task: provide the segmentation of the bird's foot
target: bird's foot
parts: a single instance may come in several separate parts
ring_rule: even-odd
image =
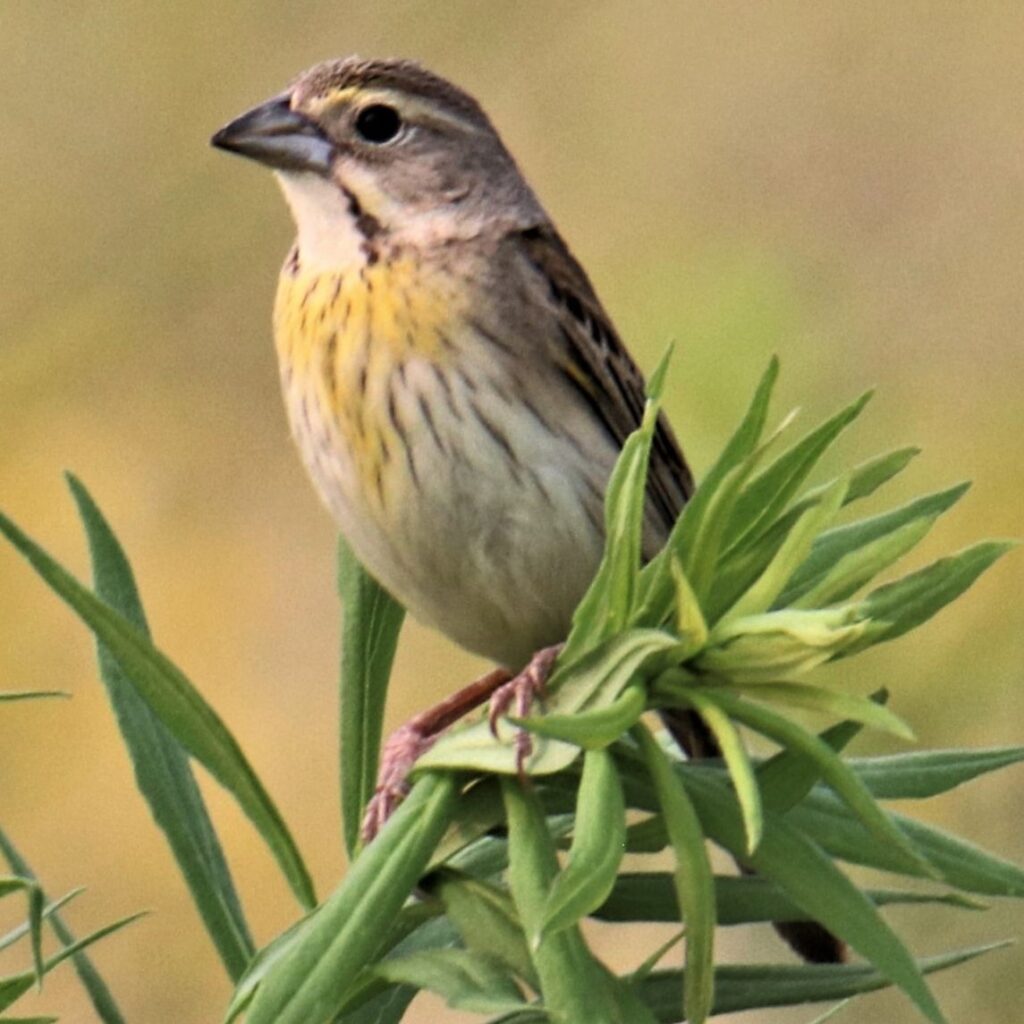
[[[361,835],[364,843],[370,843],[408,793],[410,788],[409,775],[414,764],[436,741],[441,732],[426,733],[413,720],[392,733],[384,745],[374,794],[367,805],[361,825]]]
[[[529,663],[520,673],[497,688],[491,697],[488,713],[488,720],[492,734],[497,737],[498,719],[507,714],[511,708],[518,719],[528,715],[534,701],[545,696],[547,683],[555,663],[564,645],[558,644],[536,652]],[[515,737],[516,767],[522,779],[525,765],[533,749],[532,737],[528,731],[520,727],[516,731]]]
[[[410,789],[408,777],[417,759],[429,749],[447,727],[483,703],[509,680],[509,673],[503,669],[495,669],[434,706],[417,715],[390,736],[383,747],[375,792],[367,806],[361,826],[361,835],[364,843],[370,843]]]

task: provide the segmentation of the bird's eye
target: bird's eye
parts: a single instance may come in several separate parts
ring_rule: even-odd
[[[368,142],[376,144],[384,144],[394,139],[398,134],[402,126],[402,121],[400,115],[393,107],[383,104],[373,104],[362,109],[356,117],[355,128],[361,138]]]

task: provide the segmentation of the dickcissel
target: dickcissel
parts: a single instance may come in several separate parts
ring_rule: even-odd
[[[213,137],[214,144],[272,167],[296,222],[297,238],[280,271],[273,326],[291,430],[317,489],[361,563],[418,619],[502,667],[476,687],[475,699],[532,663],[531,686],[547,665],[599,563],[604,539],[602,507],[606,483],[625,439],[640,423],[645,402],[645,382],[578,264],[479,104],[467,93],[412,61],[349,58],[320,64],[300,75],[287,90],[231,122]],[[648,557],[661,547],[693,488],[691,472],[664,417],[657,424],[647,485],[644,548]],[[693,718],[677,712],[668,724],[691,755],[715,755],[710,737]],[[464,707],[457,699],[419,723],[434,730]]]

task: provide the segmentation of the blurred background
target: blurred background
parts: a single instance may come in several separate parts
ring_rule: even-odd
[[[1024,14],[1016,3],[652,3],[295,2],[4,2],[0,7],[0,506],[77,573],[88,573],[84,543],[61,473],[72,468],[90,487],[132,555],[155,636],[227,720],[292,826],[323,893],[344,871],[337,815],[335,683],[339,616],[333,581],[334,531],[294,456],[279,398],[269,321],[275,279],[293,230],[269,173],[209,149],[209,134],[320,58],[353,53],[417,57],[479,96],[583,264],[640,363],[648,370],[671,338],[678,342],[668,409],[697,471],[704,470],[738,417],[771,352],[783,360],[777,415],[800,403],[804,429],[872,384],[878,396],[839,448],[844,464],[911,442],[926,450],[873,508],[970,476],[975,488],[913,557],[913,565],[984,536],[1024,535],[1021,435],[1024,301]],[[74,700],[7,705],[0,714],[0,820],[53,894],[87,885],[68,916],[79,934],[142,907],[153,913],[94,952],[131,1024],[218,1021],[230,989],[140,797],[96,675],[90,637],[8,548],[0,548],[0,689],[65,688]],[[885,685],[926,746],[1015,744],[1024,740],[1024,559],[1015,555],[922,631],[863,657],[842,677],[863,692]],[[265,942],[297,912],[255,832],[203,778],[257,941]],[[1010,858],[1024,859],[1019,769],[927,805],[926,816]],[[1019,948],[937,977],[933,983],[951,1019],[990,1024],[1017,1019],[1024,954]],[[442,639],[411,625],[402,637],[389,720],[393,725],[484,667]],[[907,910],[892,915],[922,955],[1020,932],[1022,910],[1008,903],[983,914]],[[93,1019],[70,971],[63,969],[18,1011]],[[789,959],[767,928],[722,935],[722,960]],[[841,1021],[910,1020],[902,998],[881,993],[843,1011]],[[638,936],[603,931],[595,936],[602,954],[622,966],[637,960]],[[425,999],[410,1021],[469,1021]],[[753,1023],[811,1020],[809,1009],[744,1016]]]

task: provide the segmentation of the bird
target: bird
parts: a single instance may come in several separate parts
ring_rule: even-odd
[[[590,282],[480,104],[469,93],[413,61],[351,57],[320,63],[299,75],[287,89],[228,123],[211,143],[273,169],[298,233],[280,272],[273,317],[281,384],[292,434],[317,490],[361,564],[418,620],[499,666],[476,683],[421,715],[388,742],[399,780],[431,735],[490,695],[492,718],[513,703],[520,709],[542,685],[601,558],[604,543],[603,502],[608,479],[626,438],[641,424],[646,383]],[[642,554],[649,559],[660,549],[694,488],[693,476],[665,415],[658,416],[645,493]],[[719,755],[713,738],[693,712],[666,711],[665,722],[690,757]],[[792,925],[786,940],[808,959],[839,960],[841,947],[820,925]]]

